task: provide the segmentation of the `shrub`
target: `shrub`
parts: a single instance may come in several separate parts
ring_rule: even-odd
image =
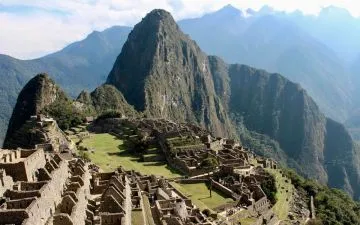
[[[122,114],[120,112],[111,110],[112,111],[107,111],[98,116],[96,120],[106,119],[109,118],[117,118],[122,117]]]
[[[284,174],[289,178],[297,189],[302,189],[310,195],[314,196],[314,203],[318,220],[312,221],[308,224],[322,225],[347,225],[360,224],[360,203],[353,200],[351,198],[348,194],[341,190],[337,189],[332,189],[325,186],[321,185],[315,181],[306,179],[298,175],[292,170],[284,170]]]
[[[85,160],[86,161],[91,161],[89,153],[84,151],[79,151],[79,157]]]
[[[276,185],[276,181],[274,177],[274,176],[267,172],[265,172],[266,176],[266,177],[261,183],[261,187],[265,194],[272,204],[275,204],[277,200],[276,197],[277,190]]]
[[[60,101],[56,101],[43,109],[42,113],[46,114],[52,117],[56,120],[58,125],[62,130],[66,130],[70,128],[71,127],[77,126],[83,123],[85,119],[85,115],[83,114],[74,107],[70,101],[66,100],[58,100]]]

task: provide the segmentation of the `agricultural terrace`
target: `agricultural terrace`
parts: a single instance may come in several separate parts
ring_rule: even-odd
[[[276,197],[277,201],[273,207],[273,210],[280,220],[286,220],[290,209],[290,204],[294,190],[294,188],[290,181],[285,177],[283,177],[279,170],[267,169],[266,170],[274,176],[276,181],[277,190]]]
[[[212,197],[210,197],[209,190],[205,183],[186,184],[182,184],[173,182],[171,184],[178,190],[192,200],[194,204],[200,208],[201,210],[206,209],[211,209],[211,210],[217,207],[230,202],[233,202],[233,199],[224,197],[222,194],[217,191],[213,189],[212,190]]]
[[[179,177],[181,175],[166,165],[166,162],[140,162],[138,157],[128,152],[123,140],[117,137],[107,133],[97,134],[91,133],[89,137],[83,140],[81,145],[88,149],[88,153],[89,157],[93,163],[97,164],[102,170],[107,171],[112,171],[120,166],[121,166],[126,170],[134,170],[143,174],[152,174],[169,178]]]

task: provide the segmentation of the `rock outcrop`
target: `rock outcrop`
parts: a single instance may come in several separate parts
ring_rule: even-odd
[[[9,142],[15,132],[19,130],[26,122],[31,116],[39,114],[45,107],[59,100],[67,101],[69,99],[66,95],[54,82],[47,74],[39,74],[30,80],[25,86],[20,93],[18,97],[17,102],[13,111],[12,116],[10,120],[4,144],[5,149],[12,146]]]
[[[345,127],[339,123],[330,119],[326,118],[317,105],[313,100],[300,85],[293,83],[278,74],[270,74],[262,70],[255,69],[244,65],[229,65],[229,72],[231,92],[230,103],[230,112],[242,116],[245,125],[248,129],[268,136],[279,143],[280,148],[284,151],[287,157],[295,161],[301,173],[330,186],[343,189],[357,198],[360,197],[359,187],[360,187],[359,151],[358,146],[354,143]]]
[[[107,79],[107,83],[112,84],[119,89],[130,104],[134,105],[137,110],[142,111],[149,117],[159,117],[166,118],[181,122],[186,121],[192,121],[207,128],[216,134],[228,136],[234,133],[225,108],[219,96],[217,96],[213,79],[213,70],[206,55],[201,50],[196,43],[181,31],[170,14],[163,10],[153,10],[138,24],[134,28],[130,34]]]

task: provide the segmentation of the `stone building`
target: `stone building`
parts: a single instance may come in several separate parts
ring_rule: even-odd
[[[46,163],[44,151],[41,147],[36,149],[28,150],[21,149],[13,150],[6,150],[0,149],[0,169],[5,170],[6,174],[12,177],[14,181],[34,181],[36,176],[36,172],[41,168],[45,166]]]
[[[9,224],[38,225],[45,224],[54,213],[57,206],[60,202],[63,189],[65,182],[68,177],[68,167],[67,162],[63,161],[58,155],[56,155],[47,159],[44,167],[39,169],[34,178],[30,181],[21,181],[15,182],[12,188],[5,191],[4,196],[6,200],[0,207],[0,224]],[[43,158],[44,156],[44,151],[39,151]],[[31,161],[28,164],[37,162]]]
[[[0,169],[0,195],[1,197],[6,190],[11,188],[13,184],[14,184],[13,179],[11,176],[7,175],[5,170],[4,169]]]

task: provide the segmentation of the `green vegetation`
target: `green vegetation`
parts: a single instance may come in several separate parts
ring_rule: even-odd
[[[276,184],[276,181],[274,176],[268,172],[264,172],[266,173],[266,178],[262,181],[261,186],[262,189],[272,204],[275,204],[277,200],[276,197],[276,195],[278,191]]]
[[[202,169],[204,169],[208,171],[212,171],[216,169],[219,164],[216,158],[209,156],[206,158],[201,162],[199,167]]]
[[[276,187],[277,191],[275,196],[276,202],[274,206],[273,207],[274,212],[278,217],[281,220],[286,220],[289,212],[289,203],[292,197],[293,191],[294,191],[294,187],[286,177],[283,177],[279,170],[277,170],[267,169],[266,171],[271,174],[274,178],[276,183]]]
[[[76,109],[75,107],[70,100],[66,100],[62,99],[62,100],[55,101],[55,102],[45,107],[42,111],[45,114],[47,114],[54,118],[57,122],[59,127],[63,130],[66,130],[70,128],[70,127],[74,127],[79,125],[83,123],[85,119],[85,114]]]
[[[144,221],[143,217],[143,213],[144,212],[140,211],[133,210],[131,213],[131,224],[136,225],[141,225],[145,224]]]
[[[263,156],[267,158],[271,158],[275,160],[282,165],[287,165],[288,167],[295,168],[300,172],[301,169],[294,159],[289,158],[284,150],[280,147],[279,143],[265,134],[261,134],[257,132],[249,130],[244,123],[244,117],[238,113],[234,113],[230,116],[236,125],[236,129],[238,134],[239,134],[242,145],[247,147],[254,151],[257,155]]]
[[[133,154],[130,154],[127,150],[128,148],[124,145],[124,141],[110,134],[105,133],[103,134],[91,134],[90,138],[84,139],[81,145],[87,148],[90,152],[89,156],[92,162],[98,165],[105,171],[111,171],[121,166],[127,170],[135,170],[143,174],[151,174],[172,178],[180,176],[178,173],[169,167],[168,167],[166,163],[158,162],[139,162],[139,158]]]
[[[90,94],[93,107],[95,108],[96,112],[100,114],[105,113],[103,116],[113,116],[118,117],[122,115],[134,116],[138,114],[131,105],[128,104],[124,97],[122,93],[113,86],[106,84],[97,88]]]
[[[80,150],[79,152],[78,150],[78,155],[83,159],[86,161],[90,161],[91,160],[88,152],[84,151],[85,150]]]
[[[110,118],[118,118],[122,116],[123,115],[119,112],[115,110],[108,110],[110,111],[106,111],[102,113],[102,114],[97,117],[97,121],[98,120]]]
[[[251,217],[249,218],[243,218],[238,221],[242,224],[240,225],[253,225],[256,221],[256,219]]]
[[[183,137],[178,137],[168,138],[166,141],[166,143],[170,150],[173,155],[174,153],[174,155],[179,151],[193,147],[198,147],[199,145],[203,145],[201,141],[199,139],[189,136],[185,136]]]
[[[355,201],[351,199],[349,195],[340,190],[336,189],[332,189],[325,186],[319,184],[311,180],[304,179],[304,178],[298,175],[292,170],[284,170],[286,175],[289,177],[296,188],[305,190],[309,195],[314,195],[314,202],[316,210],[316,214],[317,218],[321,220],[322,224],[329,225],[360,225],[360,203]],[[318,224],[321,224],[319,221],[314,221]]]
[[[173,182],[171,184],[180,191],[191,199],[195,205],[199,207],[202,210],[209,208],[207,209],[213,209],[219,206],[234,201],[230,198],[226,198],[220,193],[213,189],[212,193],[212,197],[210,197],[209,192],[208,186],[204,183],[188,184],[181,184]]]

